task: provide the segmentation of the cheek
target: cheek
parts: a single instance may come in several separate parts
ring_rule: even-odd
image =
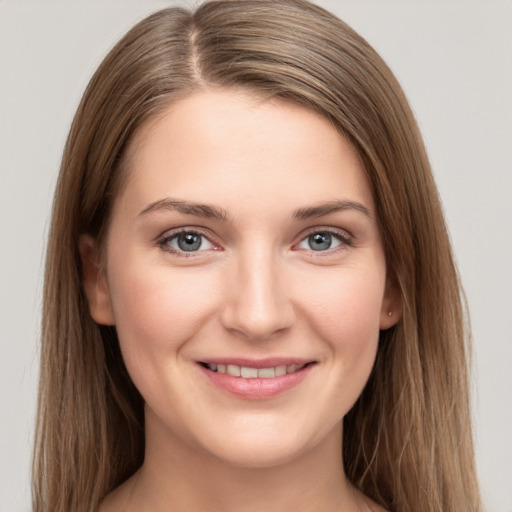
[[[344,386],[343,396],[347,396],[348,388],[353,388],[351,393],[354,401],[364,386],[373,366],[378,345],[380,320],[385,280],[385,273],[380,271],[380,266],[370,266],[362,269],[343,269],[334,271],[330,278],[319,280],[312,280],[309,287],[308,302],[308,313],[303,316],[309,319],[310,326],[320,338],[326,350],[325,357],[335,368],[331,376],[339,382],[333,383],[337,387]]]
[[[112,276],[110,288],[117,330],[122,350],[126,357],[143,359],[152,358],[157,362],[164,355],[172,355],[172,359],[178,356],[179,350],[184,343],[193,336],[209,316],[214,306],[215,295],[211,292],[215,287],[209,285],[210,278],[206,275],[202,276],[199,272],[186,272],[174,270],[170,267],[160,265],[150,266],[141,264],[119,268]]]
[[[357,343],[357,333],[378,333],[384,290],[384,273],[377,272],[371,268],[366,270],[354,271],[347,269],[340,270],[320,281],[312,281],[308,287],[308,301],[313,316],[316,320],[317,325],[325,332],[327,338],[332,339],[341,338],[347,342],[351,340]]]
[[[329,289],[330,300],[324,308],[319,307],[315,318],[316,326],[328,349],[326,362],[330,370],[325,383],[326,394],[324,403],[330,406],[325,408],[331,411],[325,421],[326,425],[333,425],[342,419],[349,411],[360,396],[368,380],[375,362],[379,337],[379,324],[384,284],[380,274],[369,273],[347,275],[345,279],[341,279],[336,286],[333,282]]]

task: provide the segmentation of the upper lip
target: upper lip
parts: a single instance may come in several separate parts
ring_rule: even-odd
[[[315,362],[315,360],[295,357],[272,357],[253,359],[255,358],[239,357],[217,357],[213,358],[208,358],[197,361],[204,364],[209,364],[236,365],[241,367],[256,368],[267,368],[285,365],[299,365],[299,366]]]

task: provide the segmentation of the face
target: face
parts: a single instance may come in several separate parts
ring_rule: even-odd
[[[128,178],[114,205],[106,243],[106,263],[103,271],[88,263],[97,257],[94,240],[82,236],[80,249],[86,266],[85,283],[92,316],[98,323],[115,324],[127,369],[146,402],[146,431],[191,446],[236,465],[269,466],[288,461],[328,441],[362,391],[374,363],[380,329],[386,329],[396,321],[395,300],[386,280],[386,264],[371,191],[357,153],[326,119],[305,108],[278,100],[264,101],[241,91],[200,92],[172,105],[163,115],[143,128],[132,143]]]

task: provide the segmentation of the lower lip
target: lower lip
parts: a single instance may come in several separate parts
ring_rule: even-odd
[[[199,368],[214,386],[234,395],[248,399],[260,400],[274,397],[300,384],[306,377],[315,364],[309,364],[303,368],[293,373],[271,378],[254,378],[250,379],[239,377],[235,377],[230,375],[212,371],[199,364]]]

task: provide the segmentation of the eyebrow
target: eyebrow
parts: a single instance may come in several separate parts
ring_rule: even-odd
[[[359,212],[370,218],[372,217],[369,209],[361,203],[345,200],[336,200],[308,207],[298,208],[292,216],[296,219],[303,220],[322,216],[339,211],[354,210]]]
[[[212,218],[226,222],[228,218],[226,211],[224,209],[205,204],[196,203],[168,198],[167,198],[156,201],[150,204],[137,215],[141,216],[151,212],[162,210],[175,210],[181,213],[192,215],[205,218]]]
[[[137,215],[141,216],[151,212],[163,210],[175,210],[181,213],[192,215],[205,218],[211,218],[226,222],[228,221],[228,216],[226,211],[222,208],[209,205],[168,198],[152,202]],[[335,200],[316,205],[298,208],[293,214],[292,217],[299,220],[304,220],[323,216],[335,212],[349,210],[354,210],[359,212],[370,218],[372,217],[369,209],[361,203],[345,200]]]

